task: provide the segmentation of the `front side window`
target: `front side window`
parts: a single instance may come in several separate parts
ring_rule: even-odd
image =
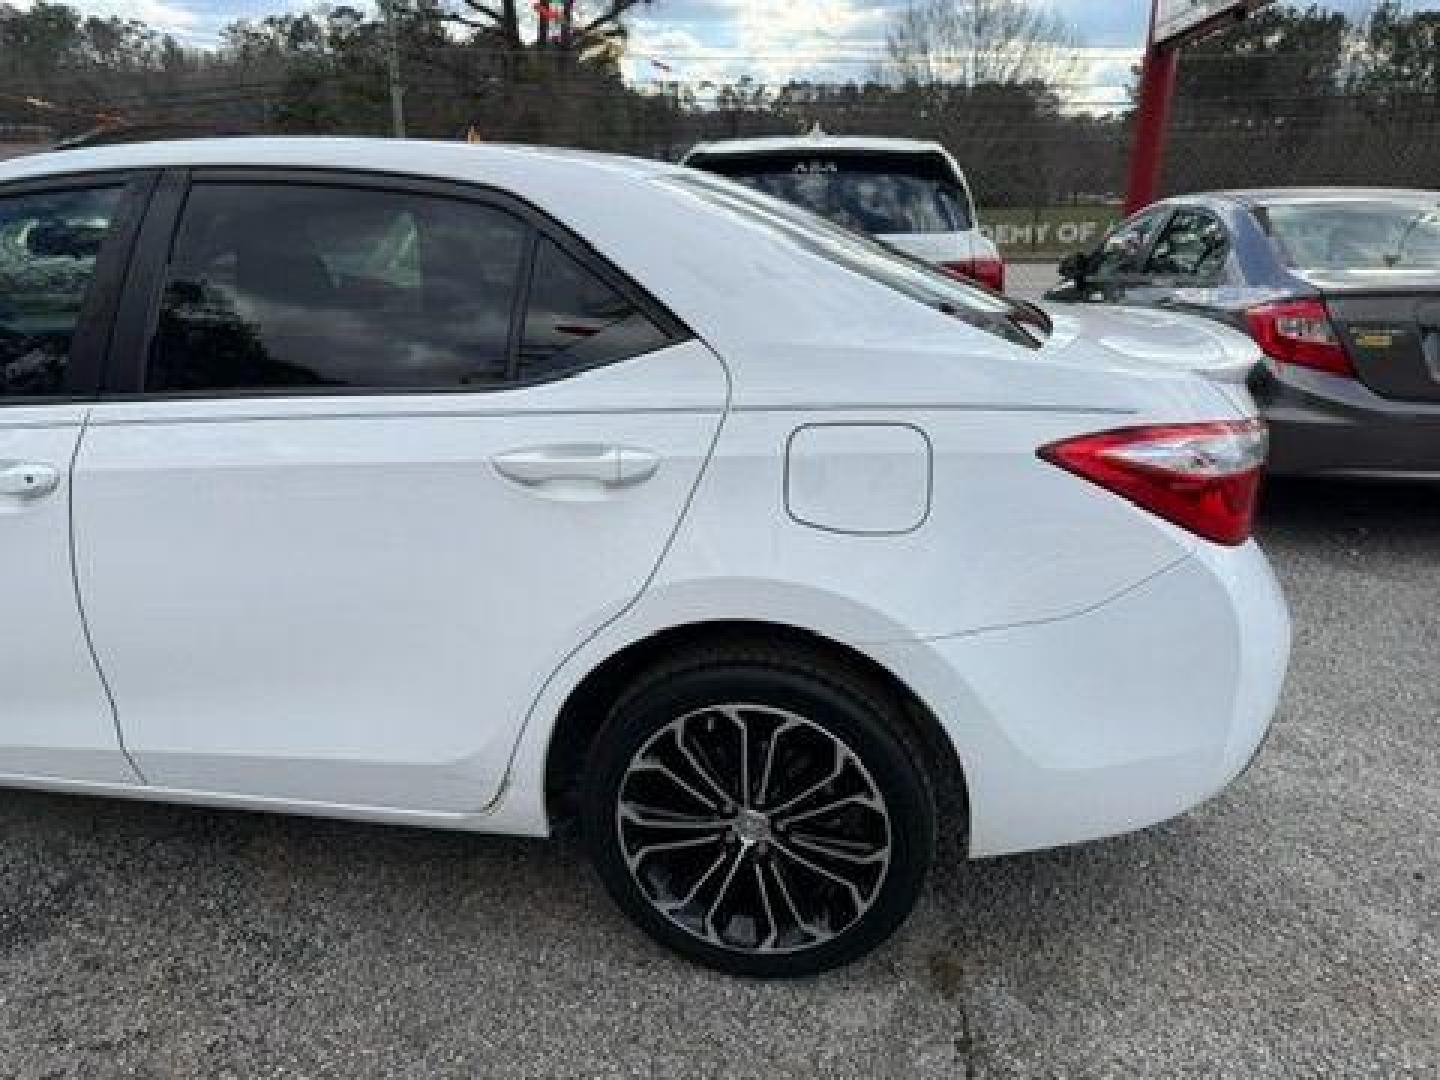
[[[319,186],[216,183],[197,185],[190,193],[177,233],[147,371],[146,388],[150,392],[275,391],[333,388],[449,389],[493,386],[508,379],[510,325],[529,227],[513,215],[492,206],[402,192]]]
[[[99,251],[114,222],[122,188],[106,188],[0,196],[0,399],[64,395],[73,339],[93,279]]]
[[[1119,225],[1106,238],[1101,247],[1097,263],[1091,275],[1100,278],[1139,273],[1142,269],[1144,257],[1155,230],[1164,219],[1168,211],[1162,210],[1148,213]]]
[[[1223,224],[1211,214],[1195,210],[1178,210],[1154,245],[1146,265],[1146,273],[1159,276],[1207,279],[1215,277],[1221,271],[1228,248],[1228,237]]]

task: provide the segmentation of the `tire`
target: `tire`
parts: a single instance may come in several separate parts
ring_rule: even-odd
[[[820,654],[785,646],[734,645],[692,651],[641,676],[617,702],[590,748],[581,783],[581,817],[591,858],[608,891],[623,911],[652,938],[695,962],[730,973],[761,978],[804,977],[853,961],[885,941],[912,911],[933,856],[936,814],[931,784],[894,695]]]

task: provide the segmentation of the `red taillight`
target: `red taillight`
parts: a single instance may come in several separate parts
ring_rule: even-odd
[[[1086,435],[1054,443],[1039,449],[1040,457],[1129,500],[1144,509],[1219,544],[1237,546],[1250,537],[1261,472],[1267,449],[1267,432],[1261,420],[1245,420],[1134,427]]]
[[[979,258],[940,263],[941,268],[953,276],[961,279],[976,281],[996,291],[1003,292],[1005,281],[1005,267],[1003,261],[997,258]]]
[[[1301,366],[1341,376],[1354,377],[1354,368],[1334,329],[1324,302],[1316,298],[1267,304],[1249,310],[1246,314],[1251,333],[1267,356],[1282,363]]]

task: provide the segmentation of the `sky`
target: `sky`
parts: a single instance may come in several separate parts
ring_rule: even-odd
[[[886,21],[911,0],[653,0],[633,20],[627,75],[637,84],[675,80],[696,84],[730,82],[747,75],[759,83],[778,84],[792,78],[838,81],[866,78],[883,54]],[[1149,0],[1026,0],[1053,9],[1074,29],[1083,73],[1066,91],[1070,108],[1100,111],[1122,102],[1147,31]],[[313,0],[68,0],[85,11],[141,18],[152,26],[199,45],[215,43],[220,28],[234,20],[313,6]],[[1323,6],[1355,13],[1366,11],[1375,0],[1325,0]],[[1406,0],[1409,9],[1440,9],[1440,0]],[[368,8],[374,0],[349,1]]]
[[[912,0],[653,0],[645,16],[634,20],[628,71],[632,81],[675,79],[726,82],[747,74],[764,83],[782,83],[788,78],[838,79],[864,78],[884,54],[886,21]],[[1074,85],[1063,88],[1069,108],[1101,112],[1128,102],[1127,89],[1147,38],[1150,0],[1027,0],[1054,11],[1074,31],[1081,67]],[[1359,15],[1373,7],[1376,0],[1319,0],[1321,6]],[[1409,9],[1440,8],[1440,0],[1406,0]],[[673,70],[670,75],[655,66],[656,59]],[[1291,0],[1306,7],[1312,0]]]

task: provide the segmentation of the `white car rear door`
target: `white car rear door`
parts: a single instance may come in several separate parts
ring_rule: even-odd
[[[151,784],[262,799],[440,813],[476,813],[498,794],[519,728],[538,690],[564,657],[638,596],[666,548],[709,453],[726,402],[727,378],[717,357],[575,241],[507,199],[433,184],[300,174],[196,173],[181,213],[168,266],[151,268],[159,315],[121,324],[116,360],[129,362],[135,397],[97,404],[74,471],[77,565],[83,600],[128,746]],[[168,251],[172,231],[161,206],[146,224],[145,250]],[[173,179],[158,203],[179,207],[184,185]]]

